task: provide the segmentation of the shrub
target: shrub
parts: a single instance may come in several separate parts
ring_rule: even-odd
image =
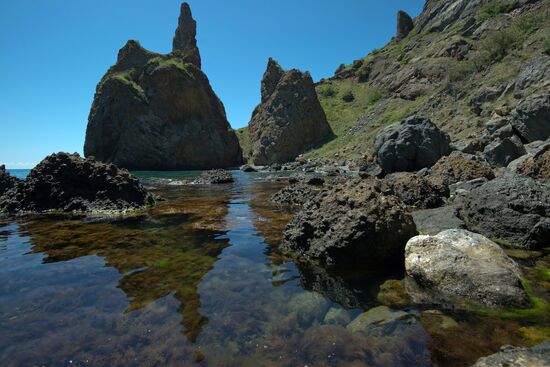
[[[357,69],[356,74],[357,77],[360,82],[364,82],[368,80],[372,68],[372,64],[370,63],[364,63]]]
[[[373,104],[384,98],[388,95],[387,91],[381,88],[371,88],[366,94],[366,99],[368,104]]]
[[[343,94],[342,99],[343,101],[347,102],[351,102],[355,100],[355,97],[352,91],[347,91],[347,92]]]
[[[318,90],[318,94],[326,98],[330,98],[334,97],[337,93],[337,91],[332,84],[324,84],[326,85],[322,85]]]
[[[542,53],[550,56],[550,36],[546,36],[543,40],[541,48]]]

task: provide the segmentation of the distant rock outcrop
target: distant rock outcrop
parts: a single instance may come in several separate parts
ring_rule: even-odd
[[[406,37],[412,30],[414,27],[414,22],[412,18],[404,11],[400,10],[397,14],[397,27],[396,40],[399,41]]]
[[[118,211],[138,208],[154,204],[154,198],[140,183],[138,179],[125,170],[120,169],[112,164],[106,164],[89,159],[83,159],[78,154],[58,153],[47,157],[38,164],[29,174],[26,180],[17,182],[15,186],[5,192],[0,198],[0,211],[15,214],[31,212],[59,211],[66,212],[81,211],[85,212],[98,211]]]
[[[318,98],[313,81],[309,73],[296,70],[284,71],[276,61],[270,59],[262,81],[262,103],[256,107],[249,125],[249,132],[252,145],[252,161],[257,165],[267,165],[291,161],[299,155],[331,136],[332,132]]]
[[[137,41],[129,41],[119,52],[117,63],[109,69],[98,85],[89,117],[84,152],[86,156],[92,156],[98,160],[130,169],[170,170],[179,169],[202,169],[238,166],[243,159],[236,135],[228,123],[224,107],[210,86],[207,76],[200,69],[200,57],[195,38],[196,26],[188,5],[183,3],[178,29],[175,36],[173,53],[166,55],[154,53],[142,48]]]
[[[8,190],[14,187],[16,184],[18,180],[14,177],[12,177],[7,171],[6,173],[5,165],[0,165],[0,196],[1,196]]]

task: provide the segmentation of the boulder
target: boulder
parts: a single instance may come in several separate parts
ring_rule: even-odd
[[[543,148],[533,155],[528,157],[518,168],[518,173],[537,179],[546,180],[550,180],[550,143]]]
[[[550,340],[531,348],[506,346],[502,347],[500,351],[490,356],[479,359],[473,367],[542,367],[550,365]]]
[[[474,155],[453,152],[448,156],[443,157],[430,169],[429,180],[435,184],[440,185],[449,186],[459,182],[468,181],[479,178],[485,178],[489,180],[493,179],[495,176],[493,171],[487,162]]]
[[[8,190],[12,188],[17,184],[18,180],[14,177],[12,177],[7,171],[6,173],[5,165],[0,165],[0,197]]]
[[[458,209],[456,205],[450,205],[438,208],[419,210],[411,213],[412,216],[418,231],[424,234],[434,235],[439,233],[443,230],[461,228],[466,228],[464,221],[458,217]]]
[[[315,321],[322,321],[329,307],[329,302],[321,295],[314,292],[303,292],[303,291],[293,296],[288,305],[288,313],[296,315],[298,322],[303,326],[308,326]]]
[[[486,146],[483,153],[485,158],[490,165],[494,167],[505,167],[514,160],[526,154],[526,151],[523,145],[516,135],[511,138],[498,139]]]
[[[231,173],[225,170],[221,169],[214,169],[216,170],[211,170],[203,172],[199,177],[192,182],[192,184],[200,185],[221,184],[233,183],[234,181],[233,177]]]
[[[406,204],[412,206],[423,209],[430,208],[435,208],[443,205],[446,197],[449,197],[449,188],[445,185],[437,184],[422,176],[412,173],[399,173],[395,179],[388,175],[385,179],[390,180],[393,192],[397,196]]]
[[[434,164],[442,157],[450,153],[450,140],[448,135],[441,130],[427,118],[417,117],[413,116],[392,125],[382,130],[376,138],[374,146],[374,151],[378,163],[386,173],[402,171],[415,171],[423,168],[430,167]]]
[[[373,329],[379,328],[390,327],[397,323],[415,323],[417,318],[413,315],[403,311],[396,311],[384,306],[377,306],[361,314],[346,326],[346,329],[352,332],[360,332],[367,335],[375,334]]]
[[[523,65],[519,73],[515,79],[514,84],[515,89],[513,94],[520,97],[524,91],[530,87],[550,79],[550,56],[542,55],[541,56],[533,58]]]
[[[139,208],[155,204],[154,198],[140,183],[136,177],[112,164],[105,164],[89,159],[83,159],[78,154],[58,153],[47,157],[31,170],[28,176],[24,181],[20,181],[0,198],[0,211],[15,214],[30,212],[60,211],[65,212],[80,211],[84,212],[107,211],[121,211]]]
[[[396,40],[399,41],[403,39],[411,32],[414,27],[414,22],[412,18],[404,11],[400,10],[397,14],[397,27]]]
[[[473,302],[487,306],[524,306],[528,304],[527,296],[521,285],[521,276],[519,268],[515,262],[509,258],[497,244],[478,234],[459,229],[450,229],[433,236],[428,235],[414,237],[407,243],[405,257],[406,272],[408,277],[406,283],[408,292],[415,303],[426,304],[447,304]]]
[[[317,96],[312,78],[309,73],[305,73],[295,69],[285,72],[276,61],[270,59],[262,81],[262,103],[255,108],[249,127],[249,131],[252,148],[251,160],[257,165],[267,165],[292,161],[302,153],[312,148],[333,135]]]
[[[251,173],[252,172],[257,172],[257,169],[247,164],[240,166],[240,170],[243,172]]]
[[[285,230],[282,248],[295,253],[300,257],[305,259],[318,260],[330,266],[347,266],[351,265],[364,266],[369,264],[402,265],[404,246],[407,240],[416,234],[415,226],[410,215],[406,213],[405,204],[395,196],[384,194],[383,183],[375,179],[364,180],[354,179],[324,190],[313,199],[307,202],[304,206],[293,218]]]
[[[544,94],[534,95],[527,98],[520,103],[512,113],[511,120],[513,126],[523,141],[532,142],[539,140],[545,140],[550,138],[550,93],[546,93]]]
[[[236,134],[229,125],[223,105],[211,88],[208,78],[200,69],[200,59],[195,39],[195,26],[188,5],[184,3],[174,43],[174,51],[166,56],[143,49],[137,41],[129,41],[119,52],[117,63],[111,67],[98,84],[89,116],[84,149],[85,155],[107,163],[113,163],[121,167],[138,170],[166,170],[223,168],[237,166],[242,163],[242,154]]]
[[[550,240],[550,191],[549,187],[528,177],[512,174],[506,174],[470,191],[459,202],[459,212],[468,229],[498,240],[503,243],[513,247],[531,249],[536,249],[547,245]]]

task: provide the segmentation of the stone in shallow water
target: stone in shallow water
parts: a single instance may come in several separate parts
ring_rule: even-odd
[[[550,366],[550,340],[530,349],[526,348],[517,348],[510,346],[503,347],[500,352],[487,357],[482,358],[474,365],[471,367],[541,367]]]
[[[377,300],[384,305],[389,307],[393,307],[400,308],[405,307],[412,302],[407,292],[403,280],[389,280],[380,285],[380,290],[377,296]]]
[[[294,296],[289,303],[288,311],[296,315],[298,322],[302,325],[309,325],[316,321],[322,320],[327,311],[329,304],[323,296],[313,292],[303,292]]]
[[[408,324],[415,323],[416,321],[415,316],[403,311],[395,311],[385,306],[378,306],[363,313],[358,316],[350,323],[346,327],[349,331],[356,332],[361,332],[368,335],[372,333],[376,327],[380,327],[389,326],[394,323],[401,322]]]
[[[345,310],[340,308],[336,308],[332,307],[334,308],[329,309],[323,321],[324,324],[339,325],[344,326],[348,324],[351,320],[351,318],[348,311]]]

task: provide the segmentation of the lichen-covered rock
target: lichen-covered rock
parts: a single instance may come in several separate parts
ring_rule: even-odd
[[[267,165],[292,161],[300,154],[317,145],[332,135],[331,129],[318,99],[312,79],[310,75],[295,69],[288,71],[284,71],[275,60],[270,59],[262,83],[262,102],[254,111],[248,127],[252,146],[251,160],[257,165]]]
[[[414,22],[412,18],[404,11],[400,10],[397,14],[397,27],[396,40],[399,41],[403,39],[411,32],[414,27]]]
[[[154,198],[140,183],[138,179],[125,170],[120,169],[112,164],[105,164],[89,159],[83,159],[77,154],[58,153],[48,156],[43,160],[32,170],[24,181],[20,181],[0,198],[0,211],[15,214],[31,212],[61,211],[65,212],[82,211],[86,212],[99,211],[118,211],[134,209],[154,204]]]
[[[523,140],[529,142],[533,142],[539,140],[545,140],[550,138],[550,93],[530,96],[521,102],[512,113],[511,122],[514,128]]]
[[[547,245],[550,241],[550,188],[545,185],[530,178],[519,175],[507,174],[490,181],[483,185],[468,192],[459,202],[460,206],[459,213],[469,230],[480,233],[488,237],[497,239],[513,247],[535,249]]]
[[[432,304],[442,303],[446,304],[453,303],[473,302],[489,306],[524,306],[528,304],[527,297],[521,285],[521,276],[519,268],[515,262],[509,258],[497,244],[478,234],[458,229],[450,229],[433,236],[418,236],[413,238],[407,243],[405,257],[405,264],[407,275],[407,290],[414,302]]]
[[[417,233],[415,226],[402,201],[393,195],[386,195],[382,188],[383,184],[376,179],[371,180],[351,180],[324,190],[312,200],[308,201],[287,226],[284,235],[283,248],[296,253],[301,258],[317,260],[332,266],[339,266],[377,264],[402,264],[405,242]]]
[[[457,152],[453,152],[448,156],[442,157],[430,170],[429,179],[432,183],[448,186],[459,182],[468,181],[479,178],[485,178],[489,180],[495,178],[494,173],[488,163],[476,156]]]
[[[6,173],[5,165],[0,165],[0,196],[1,196],[8,190],[14,187],[16,184],[18,180],[14,177],[12,177],[7,171]]]
[[[174,42],[174,52],[165,56],[143,49],[137,41],[130,41],[120,50],[117,62],[106,74],[98,84],[89,117],[84,148],[86,157],[93,156],[97,160],[130,169],[159,170],[223,168],[237,166],[242,163],[242,154],[236,135],[228,123],[224,107],[212,89],[207,77],[200,69],[200,59],[194,38],[195,29],[188,7],[184,4],[180,21],[193,23],[188,25],[180,23]]]
[[[391,178],[390,180],[392,188],[394,194],[402,200],[405,204],[417,207],[422,209],[431,208],[435,208],[443,205],[446,197],[449,197],[449,190],[447,185],[435,183],[431,181],[427,178],[413,173],[404,173],[398,174],[396,178]]]
[[[550,143],[541,149],[537,153],[527,158],[518,168],[518,173],[537,179],[546,180],[550,180]]]
[[[192,184],[203,185],[218,184],[222,184],[233,183],[234,181],[233,177],[231,173],[225,170],[221,169],[214,169],[216,170],[211,170],[203,172],[197,179],[193,180]]]
[[[550,366],[550,342],[547,341],[532,348],[528,348],[507,346],[502,347],[501,351],[490,356],[479,359],[473,367],[539,367]]]
[[[405,171],[414,171],[434,165],[441,157],[450,153],[450,139],[448,135],[441,130],[427,118],[417,117],[413,116],[392,125],[382,130],[375,139],[374,150],[378,163],[386,173]]]

